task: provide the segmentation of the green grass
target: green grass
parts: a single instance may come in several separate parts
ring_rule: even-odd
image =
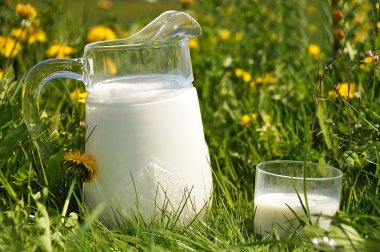
[[[96,214],[87,214],[81,195],[80,183],[72,184],[73,175],[64,173],[61,167],[62,155],[69,150],[83,148],[85,129],[79,125],[84,118],[84,106],[73,101],[69,95],[75,87],[83,88],[79,82],[64,80],[55,80],[48,84],[41,95],[40,109],[48,115],[42,120],[51,137],[49,143],[52,153],[45,164],[28,131],[21,115],[21,98],[23,81],[28,70],[37,63],[48,58],[44,52],[51,44],[58,43],[70,45],[77,51],[69,57],[82,57],[86,31],[95,23],[105,23],[115,28],[120,25],[131,33],[151,20],[160,10],[148,3],[136,2],[136,12],[130,20],[127,7],[122,16],[111,11],[100,17],[94,9],[86,17],[75,19],[75,10],[66,11],[63,1],[37,1],[40,26],[47,32],[47,43],[26,44],[16,57],[9,59],[0,55],[0,67],[5,73],[0,82],[0,251],[7,251],[127,251],[131,250],[178,251],[328,251],[334,248],[321,241],[324,236],[336,241],[335,249],[344,251],[376,251],[380,240],[380,156],[379,71],[378,60],[368,64],[359,62],[369,50],[380,47],[379,32],[375,25],[380,19],[379,10],[375,11],[375,1],[365,1],[361,4],[312,1],[221,1],[201,0],[187,10],[199,21],[203,29],[203,35],[198,39],[199,47],[191,49],[193,69],[201,108],[205,134],[211,157],[214,191],[212,204],[204,220],[196,219],[189,227],[169,226],[159,222],[149,226],[132,221],[121,228],[109,229],[96,220]],[[253,207],[255,165],[263,161],[277,159],[304,160],[329,164],[342,170],[344,174],[340,211],[333,219],[329,233],[313,226],[306,226],[304,234],[296,231],[281,239],[276,231],[263,237],[257,234],[253,222],[254,214]],[[0,1],[0,36],[8,36],[11,29],[21,23],[12,6],[8,6],[7,1]],[[329,95],[339,82],[355,83],[358,89],[355,97],[349,99]],[[250,73],[255,84],[253,88],[234,72],[237,67]],[[306,49],[310,43],[318,44],[322,50],[319,60],[311,57]],[[247,125],[241,125],[241,116],[257,112],[259,116]],[[333,22],[332,11],[336,7],[344,13],[344,20]],[[257,78],[270,73],[275,79],[273,84],[261,83]],[[344,29],[345,37],[340,40],[334,39],[335,28]],[[223,27],[230,31],[231,37],[224,41],[219,37]],[[235,33],[243,33],[242,41],[236,40]],[[69,203],[67,211],[63,207],[68,199]],[[331,59],[333,64],[327,67]]]

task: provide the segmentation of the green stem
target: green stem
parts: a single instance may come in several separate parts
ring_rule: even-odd
[[[61,216],[64,217],[65,217],[67,212],[68,208],[72,193],[73,193],[73,190],[77,181],[78,180],[74,177],[70,186],[68,194],[65,200],[65,201],[62,211]]]

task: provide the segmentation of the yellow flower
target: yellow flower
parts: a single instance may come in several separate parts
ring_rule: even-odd
[[[84,103],[86,102],[87,92],[88,91],[82,92],[81,93],[81,89],[77,88],[73,90],[70,94],[71,99],[75,102],[78,103]]]
[[[70,172],[84,180],[85,182],[89,182],[93,180],[97,174],[98,170],[97,165],[94,159],[90,154],[86,153],[82,153],[78,150],[76,150],[64,154],[63,159],[63,168],[65,172]]]
[[[64,45],[60,45],[56,44],[51,46],[47,49],[46,53],[48,56],[58,58],[68,58],[68,55],[72,54],[74,51],[74,49],[72,47]]]
[[[100,0],[97,2],[97,6],[99,9],[106,10],[110,9],[112,6],[112,1],[108,0]]]
[[[9,37],[4,37],[0,36],[0,55],[2,55],[6,57],[7,58],[15,57],[19,52],[22,48],[21,44],[13,39]]]
[[[379,20],[376,24],[377,28],[380,29],[380,23]]]
[[[338,97],[337,92],[344,98],[351,98],[355,97],[355,93],[357,92],[357,88],[356,84],[352,83],[348,84],[349,83],[338,83],[336,90],[330,90],[328,94],[333,97],[335,98]]]
[[[20,41],[25,41],[27,37],[27,31],[25,29],[18,27],[16,28],[12,28],[10,32],[11,36]]]
[[[224,28],[219,32],[220,38],[224,41],[225,41],[229,39],[230,39],[231,35],[231,33],[228,29]]]
[[[266,84],[271,84],[275,83],[276,79],[275,78],[272,74],[269,73],[265,74],[266,75],[256,77],[256,83],[261,84],[268,83]]]
[[[234,73],[235,71],[235,76],[238,77],[242,77],[244,81],[245,82],[249,82],[252,78],[251,74],[244,70],[240,68],[235,68]]]
[[[252,120],[250,115],[248,114],[246,114],[242,116],[241,119],[241,124],[245,126],[247,126],[251,124],[251,120]]]
[[[251,113],[250,115],[252,119],[257,119],[258,117],[258,113]]]
[[[251,74],[245,71],[243,71],[242,75],[243,79],[245,82],[249,82],[252,78]]]
[[[243,33],[241,32],[237,32],[235,35],[235,39],[238,43],[239,42],[241,41],[243,37]]]
[[[369,56],[365,58],[364,57],[363,62],[364,62],[368,64],[372,63],[374,61],[374,57],[373,56]]]
[[[97,25],[93,27],[92,27],[88,33],[87,34],[87,41],[92,42],[107,40],[111,40],[116,39],[116,35],[112,29],[106,26],[102,25]]]
[[[319,57],[320,51],[320,47],[317,45],[312,43],[310,45],[309,43],[308,49],[308,53],[313,57],[311,58],[317,59]]]
[[[20,17],[29,19],[30,20],[34,19],[37,15],[37,11],[36,10],[32,5],[28,4],[17,4],[16,7],[16,12]]]
[[[32,44],[36,42],[37,41],[42,42],[46,42],[47,40],[47,38],[45,33],[41,28],[33,27],[33,26],[26,29],[26,30],[22,28],[18,27],[19,28],[14,28],[11,30],[11,34],[14,38],[23,42],[27,40],[28,40],[28,44]]]
[[[47,41],[47,37],[45,32],[40,28],[34,27],[30,27],[28,30],[29,36],[28,40],[28,44],[32,44],[38,41],[39,42],[45,42]]]
[[[192,39],[188,41],[189,48],[193,48],[194,49],[199,47],[199,44],[197,39]]]
[[[258,117],[258,113],[252,113],[248,114],[244,114],[241,118],[241,122],[240,123],[245,126],[249,126],[251,124],[252,120],[256,120]]]
[[[4,75],[4,71],[1,67],[0,69],[0,79],[2,79]]]
[[[378,2],[375,4],[376,10],[379,10],[380,6],[379,2]]]
[[[234,73],[235,71],[235,75],[236,77],[240,77],[244,74],[242,73],[245,71],[240,68],[235,68]]]

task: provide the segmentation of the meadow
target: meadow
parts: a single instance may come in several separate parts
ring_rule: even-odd
[[[18,1],[0,0],[0,251],[271,251],[377,251],[380,243],[380,80],[379,72],[380,30],[380,2],[376,0],[329,1],[299,0],[242,1],[236,0],[184,0],[155,3],[135,1],[93,1],[91,8],[80,8],[71,2],[56,0],[40,0],[18,5]],[[21,101],[24,80],[29,69],[41,61],[52,58],[77,58],[82,56],[84,45],[88,42],[126,37],[136,32],[163,11],[170,8],[189,12],[200,24],[204,33],[198,38],[189,42],[195,79],[194,84],[198,92],[206,140],[208,144],[213,174],[213,202],[203,220],[194,220],[189,226],[176,226],[171,222],[146,225],[140,222],[127,222],[123,228],[109,229],[96,220],[96,214],[89,214],[84,207],[81,184],[85,163],[64,162],[64,156],[73,151],[84,153],[85,123],[85,88],[79,81],[61,79],[51,81],[40,94],[39,107],[50,151],[46,158],[36,146],[23,120]],[[331,165],[343,171],[343,185],[339,212],[333,218],[329,232],[307,222],[302,222],[304,233],[296,230],[281,238],[277,229],[261,237],[254,227],[254,182],[256,165],[262,161],[279,160],[301,160]]]

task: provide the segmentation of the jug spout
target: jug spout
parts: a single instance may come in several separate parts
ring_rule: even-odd
[[[158,43],[174,43],[200,36],[202,32],[200,25],[196,20],[186,13],[177,11],[166,11],[151,22],[138,32],[127,38],[114,40],[95,42],[86,45],[85,49],[88,50],[95,48],[106,47],[111,47],[123,45],[137,47],[147,47],[156,45]]]
[[[163,42],[187,40],[201,35],[202,31],[200,26],[196,20],[186,13],[177,11],[166,11],[159,16],[154,20],[137,33],[127,39],[137,41],[141,41],[141,44],[148,44],[154,42]]]

